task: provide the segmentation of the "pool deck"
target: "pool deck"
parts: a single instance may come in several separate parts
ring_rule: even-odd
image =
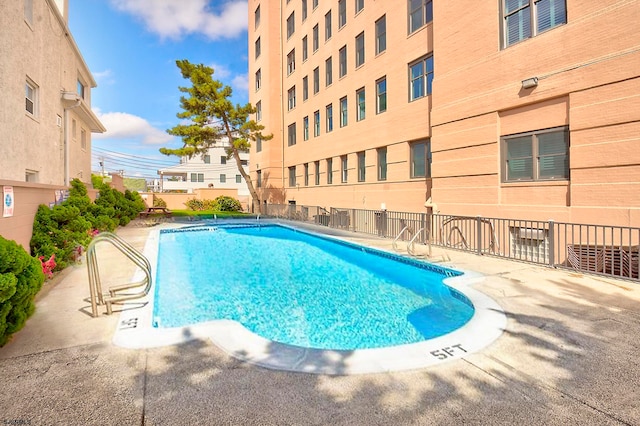
[[[37,312],[6,346],[0,349],[0,424],[61,425],[444,425],[463,424],[526,425],[559,424],[640,425],[640,284],[585,275],[435,248],[432,259],[444,265],[483,273],[486,279],[472,286],[495,300],[507,314],[507,329],[494,343],[479,352],[443,364],[411,371],[343,376],[331,376],[268,370],[230,357],[207,339],[197,339],[178,345],[146,349],[124,349],[111,343],[119,315],[91,317],[86,264],[70,267],[45,284],[37,299]],[[100,258],[101,272],[111,280],[129,280],[135,269],[117,253],[108,251]],[[143,227],[138,220],[117,232],[124,239],[141,250],[152,227]],[[352,233],[350,240],[390,250],[391,241]],[[346,360],[334,359],[338,366]]]

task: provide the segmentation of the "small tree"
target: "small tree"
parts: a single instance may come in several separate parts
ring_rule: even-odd
[[[192,87],[179,87],[180,91],[187,95],[181,97],[180,101],[183,112],[177,114],[178,118],[190,120],[189,124],[180,124],[167,130],[168,133],[182,138],[184,144],[182,148],[177,149],[161,148],[160,152],[165,155],[186,156],[190,158],[198,154],[203,155],[218,142],[226,136],[229,142],[227,154],[235,159],[238,170],[246,182],[254,204],[260,212],[260,201],[249,174],[243,169],[239,153],[249,151],[251,141],[255,141],[259,137],[263,140],[270,140],[273,135],[262,135],[263,126],[248,118],[257,111],[250,103],[243,106],[238,104],[234,106],[229,98],[232,94],[232,89],[217,80],[213,79],[214,69],[202,64],[192,64],[187,60],[179,60],[175,62],[180,69],[183,77],[190,80]]]

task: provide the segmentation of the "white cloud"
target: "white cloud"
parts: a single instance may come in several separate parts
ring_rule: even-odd
[[[106,128],[106,132],[102,134],[95,134],[91,137],[98,139],[140,139],[143,144],[152,145],[166,144],[174,139],[174,136],[170,135],[165,131],[152,126],[146,119],[134,115],[122,112],[114,112],[102,113],[98,110],[95,110],[96,115]]]
[[[214,10],[210,5],[211,1],[207,0],[111,0],[112,5],[117,9],[130,14],[142,20],[149,31],[157,34],[162,38],[178,39],[189,34],[202,34],[212,40],[223,38],[233,38],[247,29],[247,12],[248,8],[247,1],[235,0],[228,1]]]
[[[115,80],[111,69],[107,69],[103,71],[94,72],[93,75],[94,78],[98,84],[98,85],[103,84],[114,84]]]
[[[231,85],[232,88],[236,91],[248,92],[248,78],[247,74],[242,74],[240,75],[236,75],[233,79]]]

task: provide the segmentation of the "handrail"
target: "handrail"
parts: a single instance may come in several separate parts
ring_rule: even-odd
[[[430,240],[429,231],[428,229],[423,227],[418,230],[410,241],[407,246],[407,251],[409,255],[416,257],[418,257],[414,250],[415,246],[415,241],[422,231],[426,231],[427,235],[426,244],[428,248],[428,252],[427,257],[430,257],[432,254],[432,250]]]
[[[151,266],[147,258],[132,246],[128,243],[113,233],[107,232],[102,232],[93,239],[87,248],[87,260],[92,308],[92,313],[94,317],[98,317],[97,308],[97,304],[106,304],[108,314],[112,314],[112,303],[139,298],[147,295],[151,287],[152,280],[151,275]],[[109,242],[140,268],[144,272],[145,276],[142,280],[135,282],[109,287],[109,295],[103,295],[95,246],[102,241]],[[146,286],[140,292],[117,295],[116,292],[142,286]]]
[[[392,247],[395,251],[399,251],[398,249],[397,242],[399,239],[403,234],[409,227],[408,225],[405,225],[398,235],[397,235],[393,241],[392,246]]]

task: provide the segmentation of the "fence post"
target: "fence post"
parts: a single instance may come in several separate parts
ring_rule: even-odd
[[[555,225],[553,220],[548,220],[549,232],[548,237],[549,251],[549,266],[555,267]]]
[[[482,221],[480,216],[476,216],[477,226],[477,233],[476,237],[477,247],[477,254],[480,255],[482,254],[482,245],[483,247],[482,240]]]

